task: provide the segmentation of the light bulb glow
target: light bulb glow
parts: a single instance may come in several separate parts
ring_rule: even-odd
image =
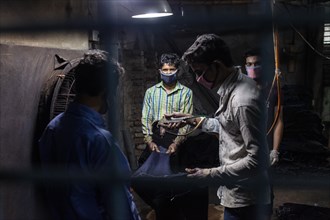
[[[150,18],[163,17],[170,16],[174,14],[172,13],[147,13],[145,14],[133,15],[132,18]]]

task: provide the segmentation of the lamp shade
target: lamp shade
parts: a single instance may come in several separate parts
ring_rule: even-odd
[[[133,0],[133,13],[132,18],[149,18],[162,17],[169,16],[173,15],[172,10],[167,1],[165,0]]]

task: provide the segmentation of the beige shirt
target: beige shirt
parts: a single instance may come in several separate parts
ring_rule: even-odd
[[[217,194],[220,199],[223,206],[231,208],[243,207],[255,204],[266,204],[270,203],[270,188],[268,180],[269,154],[266,138],[266,111],[265,104],[259,90],[256,86],[255,82],[237,71],[227,78],[218,91],[220,96],[219,107],[214,118],[210,118],[205,120],[202,125],[202,130],[206,132],[219,134],[219,154],[220,166],[211,169],[210,175],[215,179],[219,180],[221,185],[218,190]]]

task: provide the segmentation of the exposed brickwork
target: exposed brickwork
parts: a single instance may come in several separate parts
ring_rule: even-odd
[[[132,139],[133,139],[135,146],[135,153],[138,158],[145,146],[144,144],[142,131],[141,124],[141,115],[144,95],[146,90],[157,82],[157,57],[155,52],[153,51],[125,50],[123,50],[122,53],[123,61],[122,65],[124,66],[125,70],[125,74],[123,80],[123,96],[124,126],[130,130]]]

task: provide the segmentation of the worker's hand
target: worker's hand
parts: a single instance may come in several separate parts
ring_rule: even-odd
[[[149,148],[152,152],[155,151],[159,153],[160,151],[157,145],[158,144],[156,144],[153,142],[149,142],[148,145]]]
[[[190,114],[183,113],[177,112],[173,112],[175,113],[168,114],[164,114],[164,116],[167,120],[171,121],[172,120],[174,122],[167,122],[167,127],[171,129],[184,127],[185,126],[188,124],[194,123],[191,120],[191,119],[186,120],[185,118],[189,118],[193,116]],[[176,118],[177,120],[177,121],[175,120]]]
[[[270,155],[270,162],[271,166],[275,164],[279,161],[279,152],[276,150],[271,150]]]
[[[172,143],[168,148],[168,151],[167,149],[166,154],[171,154],[176,152],[177,148],[177,144],[176,143]]]
[[[209,176],[211,171],[211,169],[209,168],[203,169],[199,168],[195,168],[191,169],[190,168],[186,168],[185,171],[189,174],[186,176],[190,177],[201,178],[205,178]]]

